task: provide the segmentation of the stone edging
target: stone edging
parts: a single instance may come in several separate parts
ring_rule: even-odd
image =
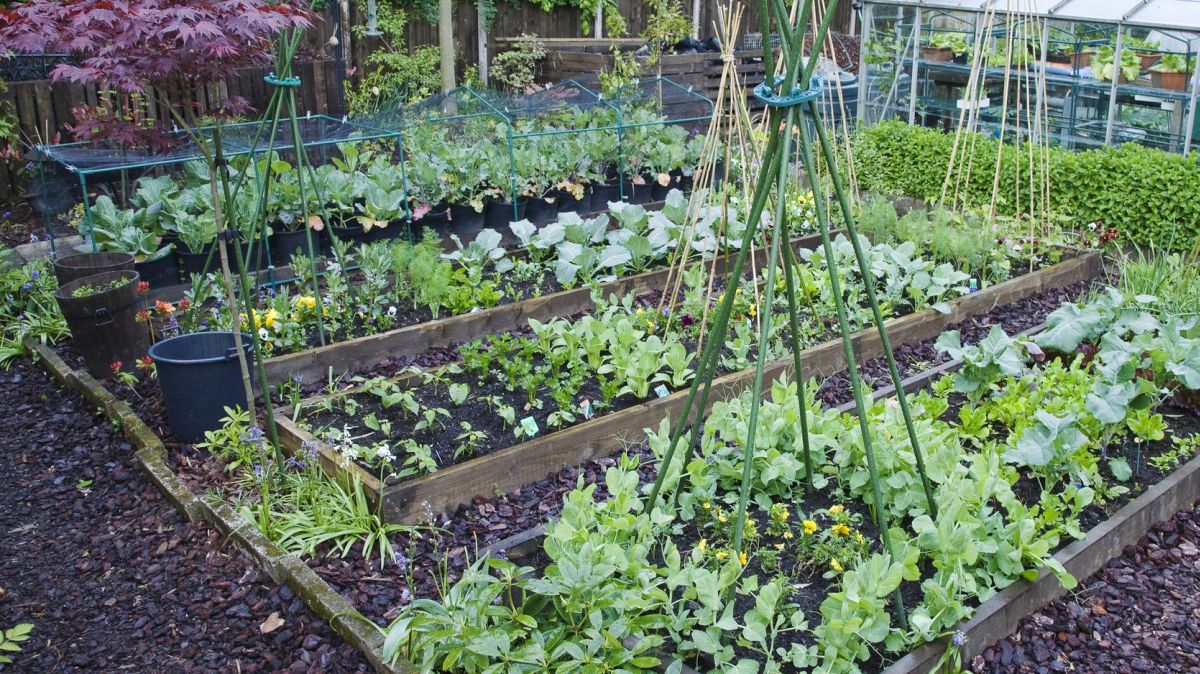
[[[360,651],[379,674],[413,674],[414,670],[404,664],[394,668],[381,659],[383,636],[376,627],[297,556],[283,551],[226,503],[211,504],[198,497],[167,463],[167,450],[161,439],[124,401],[118,399],[86,371],[74,370],[50,347],[29,338],[24,344],[31,351],[34,361],[40,363],[52,377],[66,387],[74,390],[99,408],[109,420],[119,424],[122,432],[135,448],[135,456],[144,473],[170,503],[190,521],[209,523],[255,561],[275,582],[287,584],[311,610],[327,622],[340,637]]]

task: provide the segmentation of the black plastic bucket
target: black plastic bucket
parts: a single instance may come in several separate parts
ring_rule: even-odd
[[[623,179],[624,199],[630,203],[637,204],[645,204],[651,202],[652,190],[652,183],[649,178],[643,177],[643,184],[635,184],[633,178]]]
[[[179,284],[179,269],[175,255],[171,254],[166,254],[156,259],[135,263],[134,268],[140,275],[140,279],[147,282],[151,288],[161,288]]]
[[[449,222],[448,207],[444,202],[428,210],[421,218],[413,220],[413,226],[415,230],[419,231],[427,227],[432,228],[438,231],[444,231]]]
[[[63,256],[56,258],[53,262],[56,278],[60,286],[75,280],[101,273],[113,271],[133,270],[135,261],[133,256],[127,253],[113,252],[91,252]]]
[[[151,347],[149,353],[156,366],[158,380],[171,430],[181,441],[194,442],[202,440],[205,432],[218,429],[226,407],[248,408],[233,332],[197,332],[178,336],[159,342]],[[242,344],[248,360],[252,358],[252,340],[250,335],[242,333]]]
[[[82,355],[91,374],[99,379],[111,375],[113,362],[121,361],[123,370],[133,370],[136,359],[146,354],[149,343],[148,328],[137,321],[137,314],[140,309],[136,285],[140,277],[136,271],[124,270],[101,273],[75,280],[60,287],[55,296],[61,311],[71,331],[75,350]],[[74,297],[75,291],[86,285],[102,287],[122,279],[123,284],[111,289],[81,297]]]
[[[398,239],[406,236],[408,229],[406,221],[401,219],[391,220],[385,227],[372,227],[365,235],[363,242],[370,243]]]

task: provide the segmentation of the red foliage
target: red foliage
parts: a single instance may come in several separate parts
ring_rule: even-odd
[[[222,79],[234,69],[269,63],[273,39],[284,30],[310,27],[313,17],[302,0],[30,0],[0,11],[0,52],[69,52],[76,62],[57,66],[50,75],[55,80],[96,85],[129,94],[151,94],[153,89],[174,99],[180,91]],[[85,110],[75,135],[128,142],[145,130],[142,125],[111,110]],[[243,112],[246,101],[234,98],[226,102],[226,114]]]
[[[311,14],[297,2],[268,2],[261,0],[44,0],[31,0],[0,12],[0,49],[18,52],[66,52],[78,57],[78,65],[64,64],[55,68],[52,78],[81,83],[99,83],[129,93],[146,91],[147,86],[172,86],[182,82],[201,83],[219,80],[234,68],[263,64],[269,60],[272,39],[284,30],[311,26]]]

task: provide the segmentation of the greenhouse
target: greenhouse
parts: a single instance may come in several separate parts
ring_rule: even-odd
[[[861,69],[870,92],[860,100],[860,118],[866,121],[896,119],[950,130],[969,123],[969,129],[993,133],[1003,124],[1014,124],[1030,135],[1045,134],[1056,144],[1068,148],[1087,148],[1134,142],[1176,153],[1189,153],[1197,133],[1196,107],[1198,88],[1195,65],[1200,46],[1200,8],[1188,0],[1072,0],[1019,3],[921,0],[916,2],[867,2],[864,7],[864,44]]]
[[[21,0],[0,11],[0,377],[9,411],[0,421],[0,672],[183,672],[537,674],[1108,674],[1200,672],[1200,163],[1195,153],[1200,1],[798,0],[631,0],[524,2],[236,0]]]

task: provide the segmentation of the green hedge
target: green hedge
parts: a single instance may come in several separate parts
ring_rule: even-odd
[[[1118,228],[1127,239],[1140,245],[1155,244],[1181,250],[1190,249],[1200,235],[1200,164],[1195,160],[1134,144],[1078,152],[1056,148],[1050,149],[1051,210],[1081,223],[1099,220]],[[891,121],[857,131],[854,142],[856,173],[860,188],[887,194],[898,194],[933,201],[939,198],[954,142],[953,134]],[[1027,146],[1020,150],[1006,143],[1003,148],[1000,195],[997,210],[1006,216],[1028,212],[1029,160]],[[990,205],[998,141],[980,134],[976,140],[971,178],[963,190],[968,206],[984,208]],[[1013,203],[1019,174],[1023,194],[1021,206]],[[1034,181],[1040,185],[1042,165],[1035,161]]]

